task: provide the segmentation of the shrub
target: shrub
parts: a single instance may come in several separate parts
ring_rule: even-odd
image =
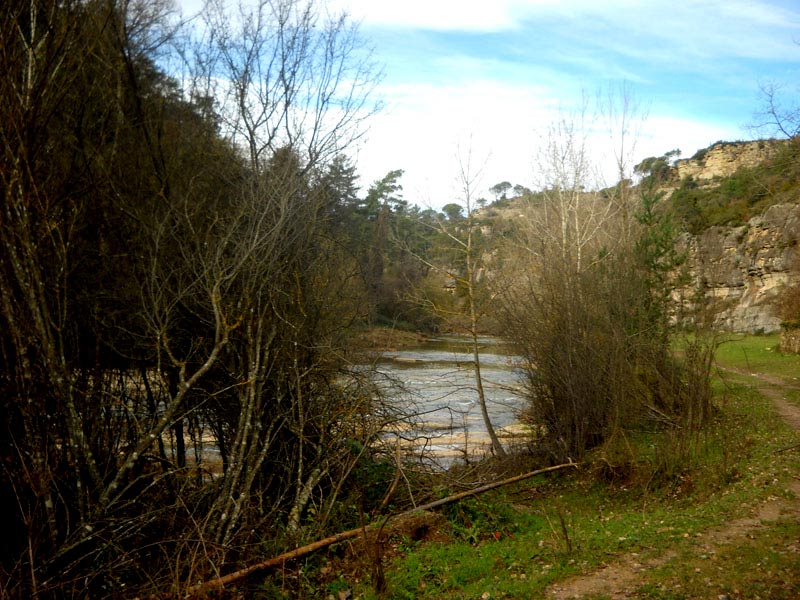
[[[669,221],[657,215],[654,209],[657,197],[644,194],[638,220],[641,226],[633,239],[610,250],[601,249],[585,269],[576,269],[574,263],[551,255],[538,271],[529,274],[525,287],[507,295],[503,321],[508,336],[516,342],[527,361],[527,387],[530,404],[529,416],[539,437],[534,442],[548,452],[554,461],[582,460],[589,449],[623,438],[626,431],[656,426],[695,431],[705,423],[710,409],[709,377],[711,356],[705,344],[698,341],[685,347],[686,361],[682,361],[672,352],[670,318],[672,311],[669,280],[680,260],[674,249],[675,234]]]

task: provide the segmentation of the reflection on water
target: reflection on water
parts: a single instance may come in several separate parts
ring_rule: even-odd
[[[473,358],[470,339],[456,336],[443,336],[428,340],[425,344],[415,349],[386,352],[377,361],[377,372],[401,384],[402,390],[392,389],[393,400],[402,410],[415,415],[411,432],[403,432],[402,437],[413,442],[407,445],[432,457],[443,467],[460,458],[480,456],[489,451],[490,444],[481,412],[475,387]],[[524,403],[520,393],[523,375],[519,367],[520,357],[511,354],[508,346],[498,339],[486,337],[479,340],[482,378],[491,422],[505,444],[511,435],[520,431],[517,416]]]

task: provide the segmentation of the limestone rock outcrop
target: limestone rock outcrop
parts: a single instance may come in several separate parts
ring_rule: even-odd
[[[784,140],[758,140],[743,142],[719,142],[700,152],[692,158],[679,161],[674,165],[678,180],[682,180],[687,177],[691,177],[699,182],[731,176],[737,169],[754,167],[775,154],[785,142]]]
[[[777,299],[786,286],[800,285],[800,204],[779,204],[771,207],[763,214],[750,220],[747,225],[733,228],[713,227],[696,236],[684,234],[683,245],[687,252],[687,265],[691,283],[680,290],[683,297],[690,297],[693,291],[699,291],[706,299],[714,317],[714,324],[723,330],[749,332],[771,332],[780,329],[781,319],[778,314]]]

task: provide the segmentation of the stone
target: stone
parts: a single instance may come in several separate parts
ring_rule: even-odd
[[[687,254],[687,265],[690,284],[676,290],[676,295],[685,299],[684,308],[691,308],[694,291],[700,290],[712,313],[714,324],[721,329],[734,332],[763,333],[778,331],[781,325],[777,304],[780,294],[786,287],[800,285],[800,204],[781,204],[772,206],[763,214],[753,218],[744,226],[730,228],[712,227],[696,236],[685,234],[679,244]]]

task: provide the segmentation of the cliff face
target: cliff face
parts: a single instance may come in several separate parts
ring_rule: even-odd
[[[754,167],[775,154],[784,140],[758,140],[745,142],[719,142],[700,152],[692,158],[678,161],[675,166],[676,174],[679,181],[687,177],[691,177],[701,183],[715,179],[729,176],[742,167]]]
[[[688,253],[688,266],[692,283],[681,291],[686,298],[692,289],[701,291],[707,300],[714,315],[715,326],[729,331],[770,332],[779,329],[781,321],[777,313],[776,299],[784,286],[800,284],[800,204],[782,204],[773,206],[762,215],[751,219],[747,225],[734,228],[713,227],[696,236],[685,234],[683,244]]]

